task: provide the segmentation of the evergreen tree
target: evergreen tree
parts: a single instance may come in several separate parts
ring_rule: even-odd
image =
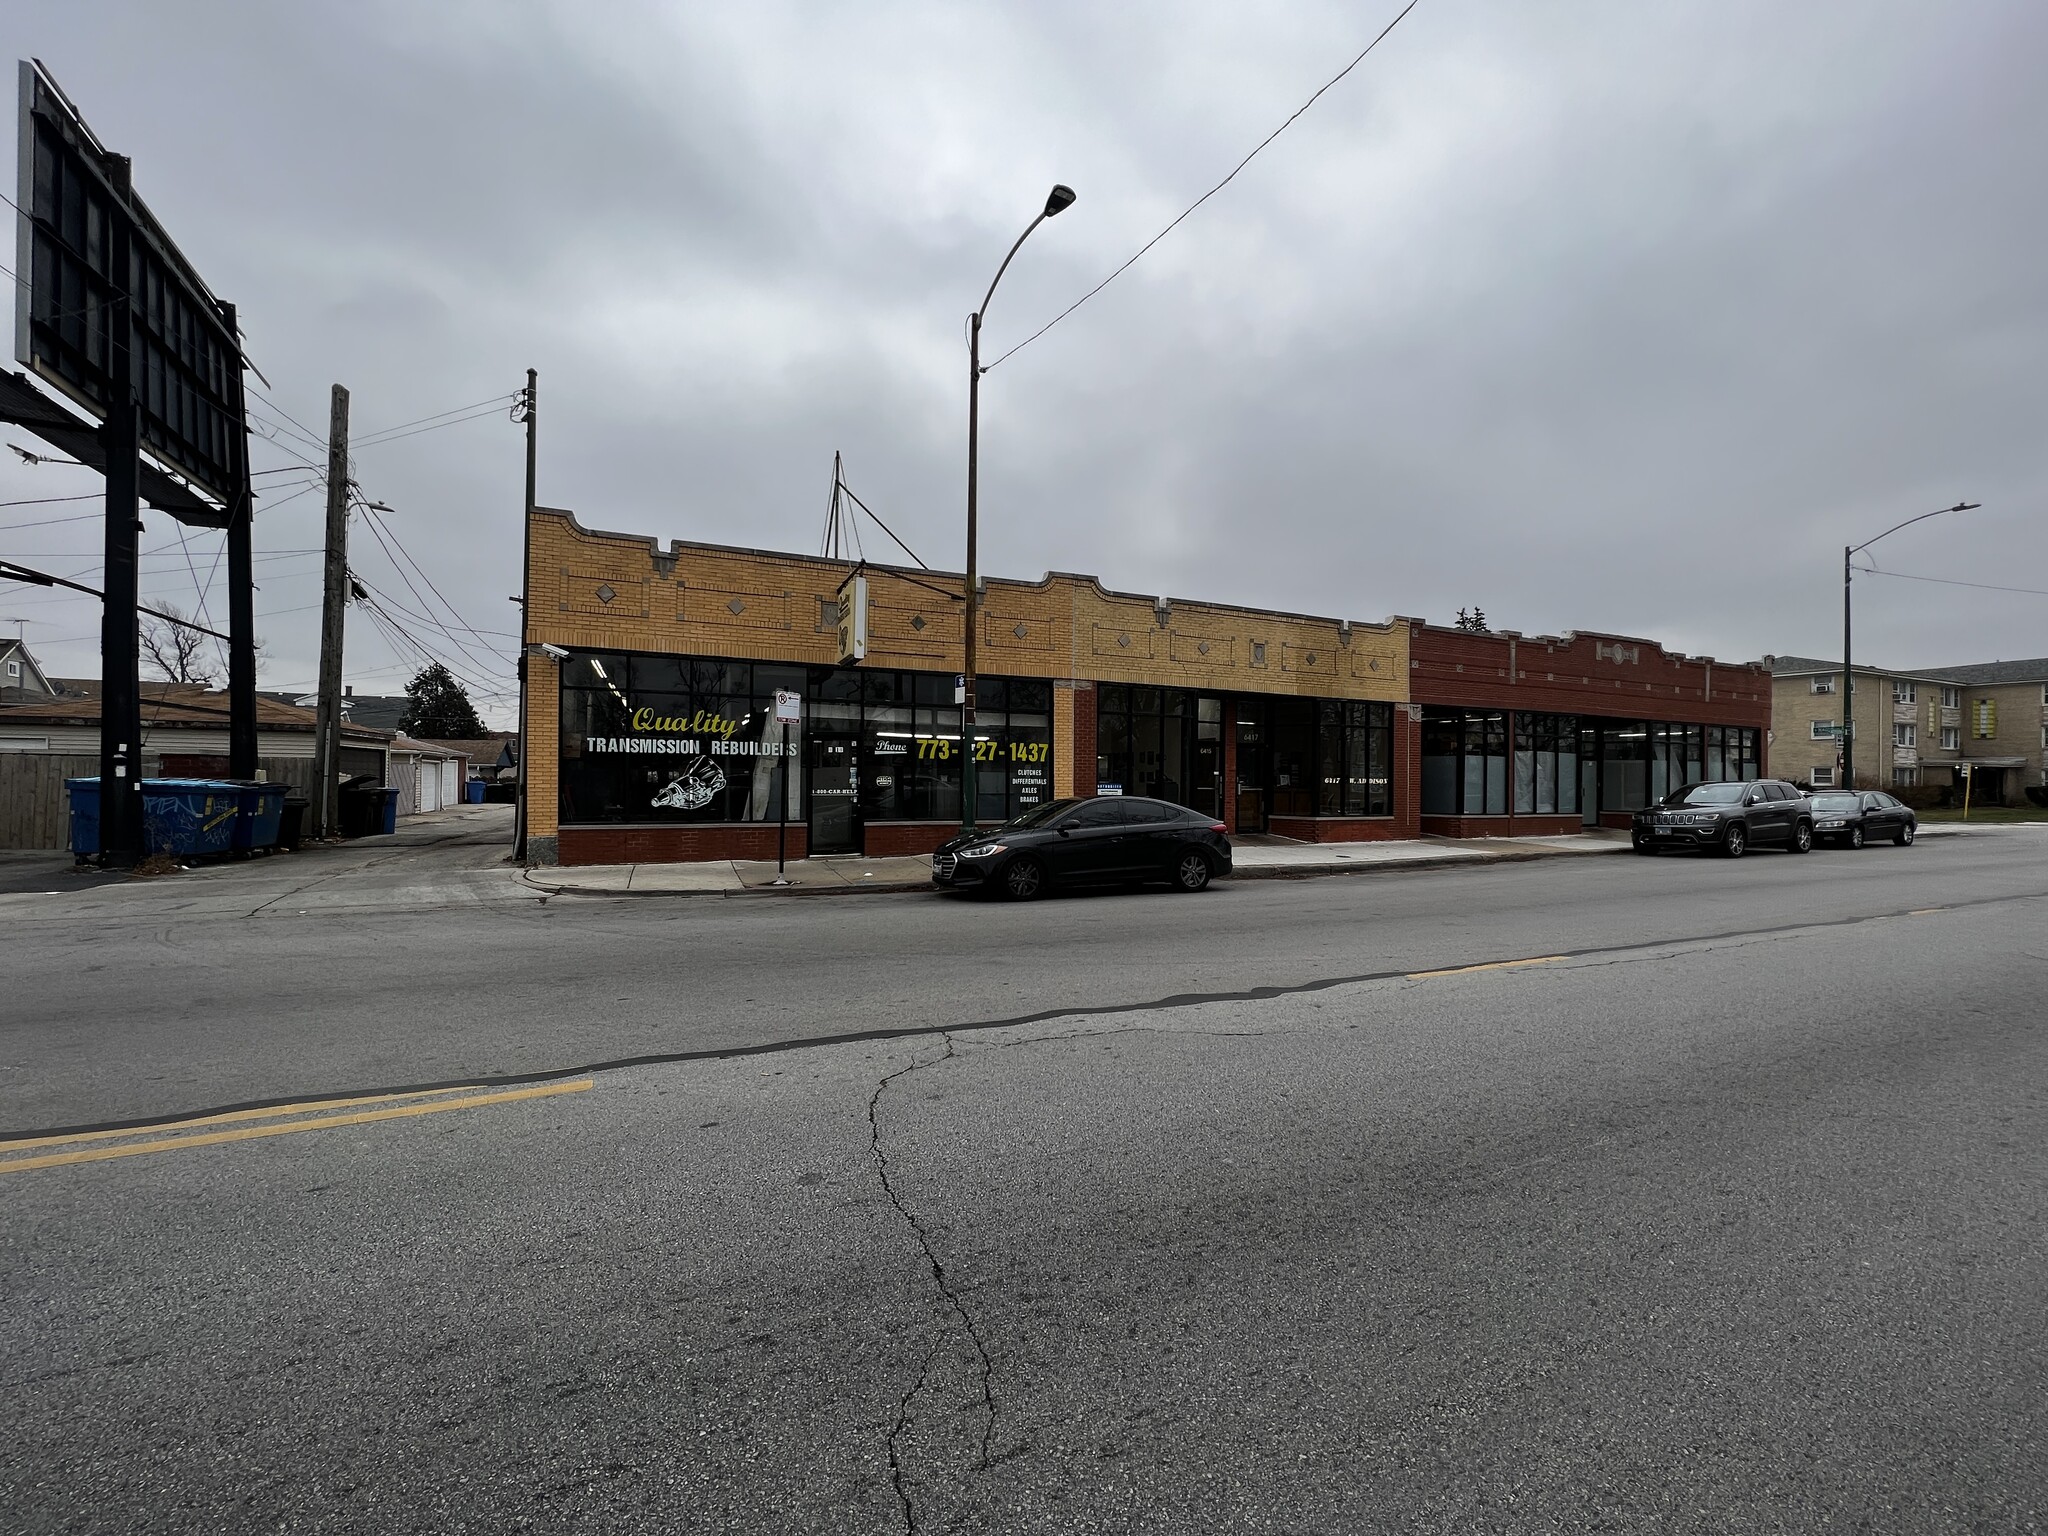
[[[410,702],[400,721],[400,729],[413,737],[465,740],[485,737],[487,731],[462,684],[441,663],[434,663],[417,674],[409,683],[406,690]]]

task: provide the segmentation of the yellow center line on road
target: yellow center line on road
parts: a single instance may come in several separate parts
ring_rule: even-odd
[[[461,1085],[412,1093],[376,1094],[308,1101],[116,1128],[31,1138],[0,1140],[0,1157],[27,1148],[179,1132],[193,1127],[304,1114],[322,1110],[474,1092],[477,1085]]]
[[[1535,966],[1555,963],[1567,960],[1573,956],[1560,954],[1548,956],[1479,964],[1411,973],[1407,973],[1406,979],[1413,980],[1429,979]]]
[[[106,1160],[181,1149],[203,1147],[305,1131],[371,1123],[586,1091],[595,1086],[590,1078],[577,1081],[474,1096],[403,1105],[379,1110],[329,1116],[279,1124],[250,1126],[193,1136],[179,1136],[115,1146],[94,1147],[0,1162],[0,1175],[65,1165]]]

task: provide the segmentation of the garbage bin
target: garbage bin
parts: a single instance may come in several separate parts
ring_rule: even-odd
[[[349,779],[339,787],[337,796],[339,831],[344,838],[371,836],[395,830],[395,790],[387,791],[371,776],[363,775]],[[384,806],[387,793],[391,798],[392,811],[388,819]]]
[[[481,779],[468,779],[465,783],[465,802],[472,805],[484,803],[485,782]]]
[[[386,835],[395,834],[396,808],[400,792],[394,787],[381,788],[378,793],[381,797],[376,830]]]
[[[213,780],[160,778],[140,780],[144,810],[144,852],[148,855],[166,854],[182,858],[194,858],[227,852],[232,847],[240,806],[240,785]],[[71,850],[79,858],[96,856],[100,851],[100,785],[97,776],[66,780],[71,800]]]
[[[258,781],[229,781],[239,790],[239,813],[234,826],[233,847],[238,854],[277,846],[288,786]]]
[[[310,801],[304,798],[287,796],[282,803],[278,832],[277,845],[282,849],[297,850],[302,845],[305,816],[310,807]]]

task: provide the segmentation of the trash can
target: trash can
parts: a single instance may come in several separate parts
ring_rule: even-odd
[[[233,848],[238,854],[277,846],[288,786],[258,781],[231,781],[239,791],[239,813],[234,827]]]
[[[337,797],[339,832],[345,838],[370,836],[395,830],[395,790],[387,791],[371,776],[363,775],[346,780],[338,789]],[[388,792],[392,809],[388,818],[385,809],[385,798]]]
[[[484,803],[485,782],[481,779],[468,779],[465,783],[465,802],[472,805]]]
[[[297,850],[302,845],[305,816],[310,807],[310,800],[288,795],[282,802],[277,844],[282,849]]]
[[[396,829],[396,808],[400,792],[394,787],[381,788],[377,793],[382,797],[376,830],[386,835],[394,834]]]
[[[75,857],[81,860],[97,856],[100,850],[99,837],[99,782],[97,777],[67,778],[66,783],[69,799],[69,847]]]

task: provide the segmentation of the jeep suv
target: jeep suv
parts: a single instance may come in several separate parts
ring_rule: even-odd
[[[1795,854],[1810,851],[1814,838],[1814,818],[1811,800],[1791,784],[1774,780],[1699,782],[1673,791],[1660,802],[1633,814],[1632,843],[1637,854],[1651,854],[1668,848],[1713,847],[1732,858],[1742,856],[1750,847],[1779,843]]]

